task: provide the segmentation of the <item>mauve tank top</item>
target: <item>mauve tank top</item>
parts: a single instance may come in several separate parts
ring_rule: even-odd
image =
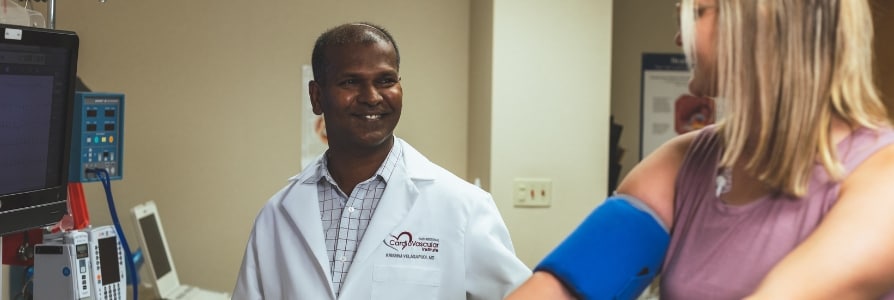
[[[799,199],[788,197],[765,197],[741,206],[726,205],[715,196],[717,171],[722,152],[722,140],[713,127],[708,127],[700,133],[689,148],[677,177],[674,210],[674,225],[671,231],[671,242],[664,264],[660,291],[661,299],[741,299],[753,292],[771,268],[813,232],[836,201],[839,193],[839,183],[832,181],[823,167],[818,163],[809,182],[807,195]],[[838,155],[848,174],[862,162],[878,150],[894,142],[894,131],[887,128],[879,131],[864,129],[856,130],[837,145]],[[883,298],[894,299],[893,292]]]

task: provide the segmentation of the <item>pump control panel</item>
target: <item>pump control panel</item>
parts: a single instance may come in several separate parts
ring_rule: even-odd
[[[87,170],[91,169],[103,169],[107,171],[111,180],[121,180],[123,173],[124,105],[124,94],[112,93],[78,92],[75,96],[72,139],[69,180],[73,182],[90,182],[99,181],[96,174]]]

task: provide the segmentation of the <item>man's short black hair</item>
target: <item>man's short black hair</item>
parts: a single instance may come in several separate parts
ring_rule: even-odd
[[[400,57],[398,47],[391,34],[381,26],[366,22],[352,23],[344,24],[328,30],[320,35],[316,41],[312,53],[312,66],[314,78],[318,82],[324,78],[326,72],[331,63],[326,60],[325,51],[332,46],[352,44],[371,44],[385,41],[391,44],[395,51],[396,57],[396,66],[399,71]]]

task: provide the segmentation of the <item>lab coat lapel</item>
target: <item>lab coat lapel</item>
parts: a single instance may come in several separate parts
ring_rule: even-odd
[[[296,181],[293,187],[282,201],[281,206],[298,233],[300,233],[298,238],[303,240],[311,251],[313,256],[317,262],[315,271],[320,275],[319,278],[325,280],[324,284],[329,287],[332,299],[336,299],[332,289],[329,259],[326,251],[321,219],[317,188],[316,183],[311,182],[305,183],[306,176],[297,176]]]
[[[383,246],[384,239],[400,224],[411,208],[419,195],[418,189],[414,183],[407,175],[406,170],[402,168],[398,168],[394,173],[384,192],[366,231],[363,236],[354,259],[354,263],[361,263],[367,259],[379,246]]]
[[[420,181],[429,181],[433,179],[429,176],[421,174],[429,174],[431,162],[410,145],[399,138],[395,138],[395,146],[402,146],[403,158],[403,163],[398,165],[389,181],[367,229],[363,236],[354,259],[354,263],[363,263],[379,247],[385,245],[384,240],[395,231],[396,226],[400,225],[420,195],[417,185]]]

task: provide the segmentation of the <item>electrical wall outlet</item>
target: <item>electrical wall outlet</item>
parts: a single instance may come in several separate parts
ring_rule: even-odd
[[[514,181],[513,201],[515,207],[551,207],[552,189],[551,191],[552,180],[547,178],[516,178]]]

